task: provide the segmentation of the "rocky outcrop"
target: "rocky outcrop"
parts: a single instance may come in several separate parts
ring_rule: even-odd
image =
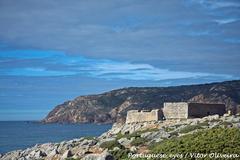
[[[164,140],[173,138],[174,137],[179,137],[197,132],[201,130],[207,130],[213,128],[220,127],[234,127],[240,129],[240,115],[230,115],[226,114],[223,116],[215,115],[209,116],[202,118],[198,118],[182,120],[174,120],[158,121],[135,123],[123,124],[115,123],[110,130],[104,133],[100,136],[91,139],[87,138],[74,139],[69,141],[65,141],[58,143],[48,143],[39,145],[35,145],[34,147],[23,150],[19,150],[10,152],[5,154],[0,157],[0,160],[33,160],[37,159],[52,160],[64,160],[68,158],[76,159],[91,160],[103,160],[124,159],[123,154],[125,157],[129,153],[149,153],[148,147],[152,144],[160,142]]]
[[[240,102],[240,81],[227,81],[227,82],[198,85],[179,86],[173,87],[146,87],[138,88],[134,87],[115,90],[101,94],[97,95],[81,96],[57,106],[51,111],[43,121],[47,123],[60,122],[67,122],[74,123],[79,122],[83,123],[87,122],[94,123],[109,123],[125,121],[126,114],[128,110],[138,109],[157,109],[162,108],[164,102],[173,102],[186,101],[191,102],[214,103],[222,103],[226,104],[227,108],[233,110],[233,112],[239,112]]]

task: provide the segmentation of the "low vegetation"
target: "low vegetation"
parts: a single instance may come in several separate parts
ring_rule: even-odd
[[[142,137],[138,137],[134,139],[131,143],[132,146],[137,146],[145,144],[147,141],[147,139]]]
[[[112,150],[116,147],[118,147],[120,149],[124,149],[124,145],[123,147],[117,140],[113,140],[111,141],[103,142],[100,146],[101,148],[105,148],[106,149],[107,147],[108,150]]]
[[[239,154],[240,152],[240,130],[236,128],[216,128],[212,129],[201,131],[195,133],[169,139],[167,139],[159,143],[157,143],[151,146],[150,149],[153,153],[164,153],[168,154],[187,153],[214,153],[212,152],[221,153],[226,153]]]
[[[121,149],[117,150],[110,151],[110,152],[114,157],[115,159],[119,160],[123,159],[127,159],[128,157],[128,153],[130,153],[130,150],[126,149]]]
[[[117,139],[126,138],[131,139],[133,137],[137,138],[141,137],[141,134],[148,132],[154,132],[160,130],[157,128],[149,128],[151,129],[140,130],[142,131],[137,131],[131,134],[122,134],[120,131],[117,135]]]
[[[225,127],[233,126],[234,125],[230,122],[223,121],[222,123],[221,121],[219,125],[221,125]]]
[[[200,125],[187,125],[187,126],[181,129],[180,129],[179,133],[188,133],[197,129],[202,129],[204,128]]]

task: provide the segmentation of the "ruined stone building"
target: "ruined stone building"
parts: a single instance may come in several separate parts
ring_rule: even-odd
[[[161,119],[163,117],[162,110],[158,109],[155,109],[150,111],[148,110],[140,110],[142,111],[136,110],[131,110],[127,112],[126,124],[127,123],[141,122],[152,121],[157,121]]]
[[[169,103],[164,103],[163,111],[165,119],[180,119],[195,118],[199,118],[204,117],[210,115],[218,114],[219,115],[224,115],[222,114],[226,113],[225,106],[224,104],[218,104],[200,103],[196,103],[178,102],[167,102]]]
[[[164,119],[180,119],[195,118],[199,118],[204,117],[210,115],[218,114],[219,115],[223,115],[225,112],[226,114],[225,105],[223,104],[198,103],[178,102],[166,102],[168,103],[164,103],[164,106],[162,110],[160,109],[150,110],[152,111],[144,110],[141,111],[137,110],[131,110],[127,112],[127,114],[126,123],[143,122],[152,121],[156,121]]]

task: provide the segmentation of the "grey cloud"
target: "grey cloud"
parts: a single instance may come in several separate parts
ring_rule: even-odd
[[[239,45],[235,43],[228,43],[224,39],[235,39],[240,38],[238,28],[240,27],[239,23],[228,25],[220,26],[213,22],[231,17],[239,18],[239,11],[231,12],[233,8],[239,7],[238,1],[223,1],[216,3],[209,1],[183,1],[179,0],[167,1],[113,1],[107,0],[99,2],[100,1],[61,1],[51,0],[35,1],[25,0],[21,1],[7,0],[0,1],[0,42],[7,44],[7,46],[17,48],[29,48],[47,50],[58,50],[63,51],[69,54],[78,54],[96,58],[103,58],[127,60],[132,62],[139,61],[146,61],[150,63],[155,60],[164,61],[176,61],[183,62],[187,67],[182,67],[187,71],[192,68],[192,61],[201,61],[211,64],[206,68],[198,68],[197,71],[209,69],[211,71],[216,68],[217,72],[222,70],[222,62],[227,58],[233,61],[225,66],[231,71],[237,69],[231,65],[239,62],[239,57],[236,52],[240,49]],[[173,66],[173,70],[178,70],[179,68]],[[225,12],[221,13],[222,9]],[[222,73],[229,73],[227,71]]]

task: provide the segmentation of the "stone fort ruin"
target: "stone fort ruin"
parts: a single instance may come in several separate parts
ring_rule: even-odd
[[[219,115],[224,115],[222,114],[226,113],[225,106],[224,104],[218,104],[200,103],[194,103],[180,102],[174,103],[176,102],[171,102],[167,103],[164,103],[163,111],[165,119],[180,119],[195,118],[199,118],[204,117],[210,115],[218,114]]]
[[[166,120],[175,119],[199,118],[204,117],[210,115],[219,114],[217,115],[222,115],[226,113],[225,106],[224,104],[220,104],[200,103],[195,103],[189,102],[191,103],[185,102],[166,102],[168,103],[164,103],[164,106],[162,110],[160,109],[155,109],[150,111],[146,110],[138,111],[140,110],[131,110],[127,112],[127,114],[126,123],[143,122],[152,121],[156,121],[166,119]]]
[[[162,111],[159,109],[155,109],[150,111],[148,110],[131,110],[127,112],[126,124],[127,123],[141,122],[150,121],[157,121],[162,119],[163,115],[162,116]]]

